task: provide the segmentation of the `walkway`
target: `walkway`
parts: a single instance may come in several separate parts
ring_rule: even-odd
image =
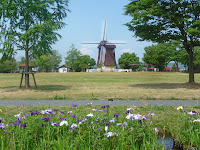
[[[115,100],[111,101],[103,100],[0,100],[0,106],[18,106],[22,105],[27,106],[42,106],[46,105],[65,106],[74,104],[79,105],[86,105],[91,102],[93,102],[93,105],[118,105],[137,106],[144,106],[148,105],[167,106],[200,106],[200,100]]]

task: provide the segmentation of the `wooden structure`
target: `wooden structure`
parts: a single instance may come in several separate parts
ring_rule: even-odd
[[[109,70],[114,69],[116,69],[116,63],[115,54],[115,50],[116,46],[113,44],[106,45],[106,41],[105,44],[102,49],[102,45],[99,44],[98,49],[99,49],[98,54],[97,66],[101,65],[100,64],[104,66],[105,68],[103,69],[109,69],[107,70],[111,69]],[[99,66],[98,68],[100,68]],[[102,59],[104,60],[101,60]],[[102,63],[104,64],[101,64]]]
[[[19,72],[21,75],[20,88],[22,87],[23,76],[27,74],[30,75],[28,74],[32,74],[32,75],[36,89],[37,87],[34,74],[36,73],[34,72],[27,72],[23,71],[26,69],[24,69],[26,65],[24,64],[18,65],[19,68],[21,68],[23,69]],[[29,65],[29,67],[35,67],[33,65]]]
[[[22,74],[20,84],[20,89],[22,86],[23,76],[27,74],[32,74],[35,86],[37,89],[37,87],[34,75],[36,73],[32,72],[23,72],[19,73]]]

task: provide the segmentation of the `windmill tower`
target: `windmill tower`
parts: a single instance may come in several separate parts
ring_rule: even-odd
[[[97,69],[104,70],[111,70],[116,69],[116,65],[115,52],[116,45],[114,44],[126,44],[124,43],[111,43],[106,40],[105,39],[107,24],[106,20],[105,23],[103,36],[103,40],[99,43],[82,43],[85,44],[98,44],[98,54],[97,65]]]

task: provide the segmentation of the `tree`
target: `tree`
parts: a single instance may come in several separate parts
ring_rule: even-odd
[[[57,52],[59,51],[53,50],[52,53],[48,53],[39,57],[37,57],[35,58],[36,62],[36,65],[40,68],[38,69],[44,71],[42,72],[47,72],[51,70],[52,72],[56,69],[54,68],[57,68],[62,60],[60,59],[62,59],[60,54]]]
[[[143,61],[149,64],[155,65],[157,69],[158,67],[160,71],[163,71],[167,63],[168,64],[171,60],[172,49],[170,48],[168,43],[163,43],[161,44],[160,42],[160,44],[149,46],[144,48],[145,52],[144,54]]]
[[[95,60],[88,55],[81,55],[83,56],[78,56],[78,57],[74,62],[74,70],[78,72],[83,71],[85,71],[87,69],[91,69],[91,67],[92,67],[96,64]]]
[[[184,48],[187,52],[189,56],[189,83],[194,83],[194,67],[193,63],[194,59],[194,46],[200,46],[200,0],[132,0],[129,4],[125,6],[125,15],[129,15],[133,18],[130,22],[125,25],[128,26],[129,30],[134,32],[135,36],[140,38],[141,41],[148,40],[146,41],[160,42],[164,42],[174,40],[180,40]]]
[[[195,47],[194,52],[195,57],[194,58],[194,68],[195,72],[200,72],[200,47]]]
[[[125,69],[130,69],[128,68],[136,69],[139,67],[131,67],[127,65],[134,64],[140,64],[139,60],[139,56],[138,58],[135,53],[130,54],[132,53],[123,53],[119,59],[118,58],[118,63],[120,67],[120,68]]]
[[[67,16],[68,6],[68,0],[10,0],[12,1],[5,0],[1,0],[0,4],[0,27],[1,39],[3,43],[3,59],[6,59],[7,56],[17,50],[25,50],[26,66],[25,71],[28,72],[29,70],[29,55],[35,55],[40,56],[52,50],[51,45],[55,43],[58,39],[58,37],[61,37],[56,31],[64,27],[65,23],[61,21]],[[25,76],[25,82],[26,88],[30,88],[29,81],[29,76],[27,73]]]
[[[0,72],[5,73],[12,73],[16,71],[17,67],[17,63],[15,59],[14,58],[13,56],[12,58],[8,59],[5,60],[0,63]]]
[[[58,67],[59,67],[60,62],[61,64],[62,58],[58,51],[54,50],[53,50],[49,57],[50,57],[50,62],[49,60],[51,71],[54,72],[54,70]]]
[[[65,58],[65,62],[67,66],[73,68],[71,69],[75,70],[75,61],[80,55],[81,57],[81,52],[80,51],[76,49],[74,44],[72,44],[69,50],[68,52],[67,50],[67,57]]]

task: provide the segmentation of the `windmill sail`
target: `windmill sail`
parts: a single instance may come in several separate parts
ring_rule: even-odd
[[[82,43],[85,44],[98,44],[98,48],[99,50],[98,55],[97,66],[102,66],[98,68],[101,68],[101,70],[107,68],[105,67],[110,68],[108,67],[112,68],[116,68],[115,52],[115,48],[116,48],[115,44],[126,44],[124,43],[111,43],[107,41],[107,22],[105,21],[104,29],[103,34],[103,38],[102,36],[103,40],[99,43]]]

